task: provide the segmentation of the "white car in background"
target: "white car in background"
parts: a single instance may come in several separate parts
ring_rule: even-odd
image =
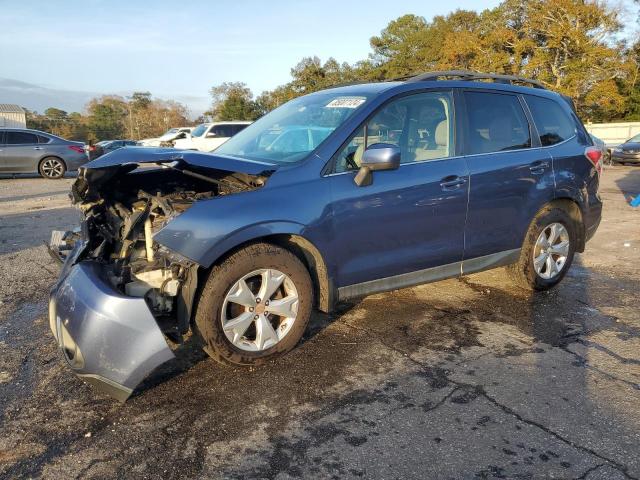
[[[174,142],[174,147],[178,149],[189,150],[196,150],[204,152],[210,152],[214,150],[225,142],[231,137],[245,128],[253,122],[248,121],[228,121],[222,122],[205,123],[197,126],[183,139],[179,139]]]
[[[180,139],[185,138],[193,129],[193,127],[178,127],[176,128],[171,128],[161,136],[156,138],[152,138],[140,140],[138,143],[141,146],[155,147],[164,146],[170,142]]]

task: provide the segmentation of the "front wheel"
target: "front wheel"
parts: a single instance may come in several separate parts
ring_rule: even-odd
[[[558,284],[566,274],[574,257],[576,241],[576,230],[575,223],[564,209],[553,207],[549,207],[544,209],[536,215],[529,228],[522,247],[519,261],[507,268],[511,276],[517,284],[528,289],[541,290],[547,290]]]
[[[39,173],[43,178],[54,179],[59,179],[63,177],[66,171],[66,167],[63,161],[58,158],[54,157],[46,157],[40,162],[39,169]]]
[[[312,310],[312,283],[307,269],[297,257],[287,250],[270,244],[260,243],[243,248],[212,269],[200,297],[195,318],[196,326],[206,345],[205,349],[210,356],[221,363],[245,365],[258,365],[288,352],[299,342],[307,326]]]

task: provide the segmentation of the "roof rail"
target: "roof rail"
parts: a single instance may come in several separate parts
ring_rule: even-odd
[[[449,71],[437,71],[429,72],[406,78],[405,81],[409,82],[430,81],[436,81],[440,79],[453,79],[470,81],[479,80],[492,80],[497,83],[512,84],[524,84],[533,86],[534,88],[547,89],[540,81],[517,76],[497,74],[483,73],[464,70],[451,70]]]

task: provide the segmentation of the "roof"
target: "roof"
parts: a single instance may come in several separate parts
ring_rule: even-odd
[[[331,87],[325,90],[321,90],[316,93],[361,94],[377,94],[393,88],[403,90],[412,89],[411,84],[421,83],[431,87],[435,86],[442,87],[487,88],[516,92],[531,93],[535,91],[543,96],[549,96],[558,95],[548,90],[539,81],[517,76],[477,72],[462,70],[452,70],[448,71],[434,71],[383,82],[358,82]]]
[[[0,113],[25,113],[24,109],[18,105],[12,104],[4,104],[0,103]]]
[[[339,94],[355,95],[362,94],[376,94],[393,87],[402,84],[402,82],[388,81],[390,82],[367,82],[339,85],[315,92],[313,93],[324,94],[328,93]]]

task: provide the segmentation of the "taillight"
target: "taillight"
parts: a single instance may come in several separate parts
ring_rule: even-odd
[[[602,152],[599,148],[594,146],[590,146],[585,149],[585,156],[594,166],[599,174],[602,172],[602,165],[601,161],[603,156]]]
[[[68,148],[78,153],[85,153],[84,150],[84,148],[79,146],[73,145],[69,145]]]

